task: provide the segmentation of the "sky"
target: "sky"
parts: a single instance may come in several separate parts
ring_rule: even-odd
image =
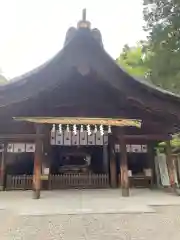
[[[99,28],[102,34],[105,49],[114,59],[118,57],[124,44],[134,45],[138,41],[145,38],[146,34],[142,28],[144,24],[142,10],[143,9],[142,0],[0,0],[0,67],[4,75],[10,79],[29,71],[45,62],[59,51],[62,49],[66,32],[69,27],[76,26],[77,22],[82,18],[82,9],[87,8],[87,18],[91,23],[93,27]]]

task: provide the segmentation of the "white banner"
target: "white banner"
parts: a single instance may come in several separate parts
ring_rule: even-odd
[[[160,153],[159,155],[158,153],[157,159],[160,172],[160,176],[161,182],[163,186],[170,186],[170,181],[168,171],[166,160],[166,155],[162,153]]]

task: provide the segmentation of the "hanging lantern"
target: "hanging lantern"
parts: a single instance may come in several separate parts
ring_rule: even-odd
[[[108,133],[112,133],[110,124],[108,127]]]
[[[66,129],[67,133],[68,132],[70,131],[69,124],[67,124]]]
[[[80,130],[80,132],[83,132],[84,130],[83,125],[81,125]]]
[[[91,134],[91,129],[89,123],[87,126],[87,132],[90,137]]]
[[[104,134],[104,132],[103,125],[100,125],[100,131],[102,137]]]
[[[55,132],[56,131],[55,124],[53,124],[51,131],[51,132]]]
[[[97,133],[97,125],[95,125],[94,129],[94,133]]]
[[[74,135],[77,135],[77,125],[75,123],[73,126],[73,131]]]
[[[62,131],[62,124],[59,124],[59,132],[61,135]]]

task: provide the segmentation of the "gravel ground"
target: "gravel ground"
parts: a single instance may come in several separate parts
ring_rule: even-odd
[[[68,240],[75,239],[79,240],[83,239],[94,240],[117,240],[115,239],[124,240],[170,240],[176,240],[180,239],[180,206],[156,207],[157,212],[150,214],[94,214],[72,215],[37,216],[18,216],[3,210],[0,211],[0,239],[3,240],[52,240],[60,240],[58,239]]]

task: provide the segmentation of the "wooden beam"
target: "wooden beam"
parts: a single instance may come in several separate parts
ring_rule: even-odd
[[[170,141],[166,141],[166,158],[168,170],[170,180],[170,184],[173,189],[174,191],[175,189],[175,181],[174,170],[174,166],[172,157],[171,146]]]
[[[0,134],[0,140],[3,140],[1,141],[6,140],[35,140],[36,138],[36,134]],[[39,134],[40,138],[43,138],[44,136],[44,134]]]
[[[129,181],[128,172],[127,155],[126,144],[124,136],[122,130],[118,132],[120,133],[119,135],[120,151],[120,166],[121,182],[122,196],[124,197],[128,197],[129,195]]]
[[[87,124],[94,125],[101,125],[101,124],[105,126],[123,126],[123,127],[127,126],[131,126],[139,128],[141,128],[141,120],[134,119],[130,119],[112,118],[92,118],[64,117],[14,117],[15,120],[20,121],[24,121],[42,124],[73,124],[82,125],[80,124],[87,125]]]
[[[33,184],[33,197],[34,199],[38,199],[40,198],[41,182],[41,170],[43,154],[43,144],[42,140],[40,136],[42,129],[42,125],[40,124],[36,124],[36,132],[35,147],[34,164]]]
[[[124,138],[127,140],[140,140],[138,139],[147,140],[154,140],[161,141],[170,140],[173,138],[169,135],[163,134],[147,135],[143,134],[144,135],[124,135]],[[36,134],[0,134],[0,140],[31,140],[35,140],[36,138]],[[39,136],[42,138],[44,138],[45,134],[41,133]]]
[[[7,143],[5,143],[4,146],[4,152],[3,150],[1,159],[0,174],[0,190],[3,191],[4,191],[6,186],[5,187],[6,181],[6,175],[5,177],[6,171],[6,166],[7,150]]]
[[[109,147],[110,151],[109,149],[110,153],[110,184],[112,188],[116,188],[117,186],[117,176],[116,161],[115,154],[114,145],[113,136],[110,136],[109,141],[110,142]]]
[[[163,135],[159,134],[155,135],[148,135],[142,134],[144,135],[124,135],[124,139],[127,140],[150,140],[163,141],[170,140],[173,138],[169,135]],[[117,140],[119,143],[118,137]]]

